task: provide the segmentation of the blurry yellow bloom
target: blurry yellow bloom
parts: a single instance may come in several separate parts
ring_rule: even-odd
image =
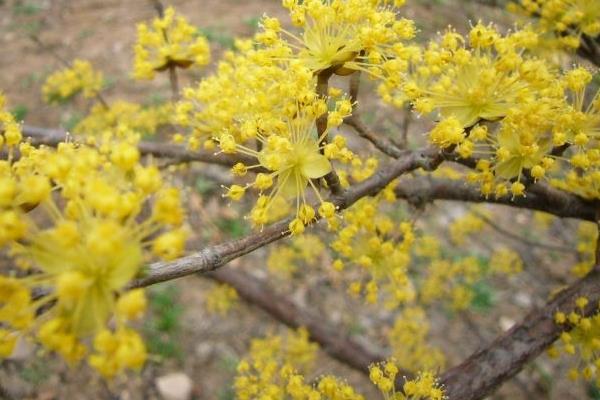
[[[210,61],[210,51],[208,41],[202,36],[198,34],[197,28],[189,24],[183,16],[176,15],[173,7],[167,7],[162,18],[155,18],[150,26],[141,22],[137,27],[137,41],[134,47],[135,59],[133,76],[137,79],[153,79],[157,71],[163,71],[169,68],[188,68],[193,65],[204,66]]]
[[[99,93],[103,85],[103,77],[102,73],[94,70],[91,64],[87,61],[75,59],[71,67],[60,70],[50,75],[46,80],[43,86],[42,90],[45,101],[49,103],[58,102],[63,102],[67,100],[82,91],[84,98],[93,98]]]
[[[218,284],[205,293],[205,306],[208,311],[214,314],[218,314],[224,316],[234,307],[236,306],[238,299],[237,291],[231,286],[224,284]]]

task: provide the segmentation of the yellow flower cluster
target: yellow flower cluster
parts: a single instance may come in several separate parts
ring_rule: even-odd
[[[6,110],[6,99],[3,93],[0,90],[0,151],[6,149],[12,152],[12,150],[22,141],[22,134],[19,126],[13,115]]]
[[[379,364],[370,366],[370,380],[374,383],[384,396],[385,399],[402,400],[444,400],[444,392],[439,386],[433,374],[429,372],[421,373],[415,380],[406,380],[401,390],[397,390],[395,386],[395,379],[399,372],[395,359],[391,359]]]
[[[534,27],[548,43],[545,47],[558,47],[569,50],[576,49],[580,46],[582,34],[592,39],[600,35],[600,1],[596,0],[522,0],[509,3],[508,7],[509,11],[527,16],[534,19]]]
[[[216,74],[205,78],[194,88],[188,87],[183,90],[183,100],[177,104],[176,122],[192,129],[186,142],[193,150],[201,145],[210,148],[214,147],[218,135],[225,131],[242,143],[254,138],[257,132],[268,134],[285,130],[280,119],[293,117],[297,109],[296,103],[304,104],[315,98],[314,90],[316,82],[307,68],[298,63],[288,66],[277,61],[281,55],[277,49],[256,49],[251,40],[236,40],[236,51],[227,51],[218,65]]]
[[[501,274],[509,276],[519,274],[523,269],[523,262],[518,253],[506,247],[502,247],[494,251],[490,258],[489,265],[491,273]]]
[[[510,276],[520,273],[523,267],[523,262],[517,253],[507,248],[501,247],[493,251],[489,259],[489,266],[475,256],[459,257],[452,260],[440,257],[439,242],[434,237],[424,236],[425,244],[420,237],[416,246],[417,254],[425,260],[427,267],[423,269],[421,280],[417,286],[417,297],[420,303],[426,305],[436,301],[446,301],[453,310],[457,311],[464,310],[470,307],[475,297],[475,285],[490,275]]]
[[[600,332],[600,314],[597,313],[590,317],[584,317],[582,314],[589,302],[587,298],[583,297],[579,297],[576,301],[576,310],[568,314],[561,312],[557,312],[554,317],[555,323],[562,325],[567,325],[571,328],[570,332],[565,331],[560,336],[560,345],[555,345],[548,350],[550,357],[558,357],[561,352],[569,356],[576,357],[578,366],[569,370],[568,374],[569,378],[574,380],[581,378],[589,381],[593,380],[596,384],[600,383],[600,357],[598,356],[600,348],[600,342],[597,337]]]
[[[344,270],[347,264],[358,266],[368,277],[368,283],[363,283],[361,279],[354,280],[349,287],[349,293],[358,296],[362,294],[368,303],[375,304],[379,298],[380,286],[383,290],[386,305],[393,308],[413,300],[415,295],[413,287],[407,275],[407,269],[411,259],[410,252],[414,239],[413,227],[407,222],[403,222],[397,227],[395,222],[384,213],[379,211],[380,203],[385,201],[394,202],[393,184],[376,197],[362,199],[343,213],[343,224],[331,246],[342,258],[335,260],[332,266],[337,270]]]
[[[464,310],[470,307],[474,297],[474,293],[472,286],[482,278],[483,272],[476,257],[465,257],[455,261],[451,261],[443,259],[437,260],[433,260],[427,270],[427,273],[421,285],[419,292],[421,302],[425,304],[430,304],[436,300],[449,301],[450,308],[454,310]]]
[[[425,49],[411,49],[411,70],[406,75],[403,81],[398,82],[398,77],[394,76],[380,88],[384,100],[396,104],[402,105],[406,99],[412,102],[416,111],[422,114],[428,114],[434,111],[442,118],[455,117],[458,121],[459,127],[470,127],[481,119],[493,121],[505,116],[510,108],[532,95],[532,85],[538,87],[547,83],[548,77],[543,64],[523,57],[523,50],[535,46],[538,37],[530,31],[519,31],[503,37],[491,26],[485,26],[481,22],[472,28],[467,39],[450,28],[439,40],[431,41]],[[540,70],[537,74],[527,73],[527,69],[540,64]]]
[[[103,76],[101,72],[94,70],[90,62],[82,60],[75,59],[71,67],[60,70],[50,75],[46,80],[42,89],[42,93],[45,101],[49,103],[62,102],[66,101],[77,94],[81,92],[85,98],[92,98],[98,95],[103,85]]]
[[[553,132],[553,143],[557,146],[563,146],[570,145],[573,149],[568,160],[571,168],[550,181],[555,186],[578,194],[587,198],[598,198],[600,194],[600,153],[597,147],[600,136],[600,89],[590,94],[587,89],[591,86],[592,74],[584,68],[575,68],[565,74],[562,83],[569,100],[568,104],[560,109],[560,115],[554,117],[555,125]]]
[[[323,242],[318,236],[309,234],[293,237],[291,243],[287,245],[278,246],[271,251],[267,260],[267,268],[273,273],[289,279],[299,268],[299,263],[303,263],[309,266],[315,265],[323,253],[325,249]]]
[[[259,197],[250,214],[250,221],[257,226],[261,226],[273,219],[272,210],[279,197],[294,204],[295,217],[288,226],[292,234],[302,234],[306,226],[316,219],[316,211],[310,203],[309,195],[311,191],[319,204],[318,211],[319,216],[328,220],[331,225],[335,225],[335,206],[321,197],[319,188],[324,182],[322,178],[332,171],[331,160],[348,151],[344,137],[336,136],[332,143],[325,144],[324,139],[341,121],[328,122],[327,127],[319,137],[315,133],[316,119],[327,111],[327,103],[321,99],[315,99],[312,103],[299,107],[293,117],[283,119],[279,132],[266,134],[256,131],[251,132],[254,138],[261,145],[256,150],[243,144],[237,143],[233,135],[225,133],[218,138],[220,149],[227,154],[239,153],[255,158],[258,163],[253,165],[237,164],[232,168],[232,174],[240,176],[246,175],[248,169],[260,168],[266,171],[257,174],[253,182],[248,183],[244,186],[234,185],[229,188],[226,196],[238,202],[244,195],[248,188],[255,188],[259,193]],[[344,116],[351,111],[348,100],[340,100],[336,107],[344,110]]]
[[[409,64],[403,62],[401,42],[414,37],[415,29],[411,21],[398,18],[394,6],[400,6],[402,2],[377,1],[373,2],[334,0],[333,1],[283,2],[290,11],[294,23],[304,31],[297,35],[284,29],[276,18],[264,17],[261,30],[253,39],[262,45],[257,47],[250,41],[236,41],[237,51],[227,52],[215,75],[202,81],[196,89],[183,90],[184,100],[177,105],[177,123],[193,128],[187,144],[193,149],[201,145],[212,147],[216,142],[225,154],[238,153],[258,160],[254,165],[238,164],[232,168],[233,175],[244,176],[251,168],[262,169],[253,182],[229,187],[226,196],[235,201],[239,201],[250,187],[258,189],[260,196],[249,218],[258,227],[283,215],[281,210],[288,206],[295,210],[295,217],[288,227],[293,234],[300,234],[317,216],[327,219],[331,228],[336,226],[334,205],[321,197],[319,188],[324,186],[324,177],[332,171],[332,160],[352,164],[352,179],[361,180],[373,173],[377,164],[369,161],[364,165],[347,147],[343,136],[332,137],[334,131],[352,112],[353,104],[338,90],[330,91],[330,99],[317,94],[315,74],[331,68],[331,73],[346,75],[356,71],[364,71],[377,77],[399,71]],[[313,208],[306,187],[319,204],[318,211]],[[317,121],[326,118],[327,124],[317,129]],[[343,173],[342,184],[347,184],[347,177]],[[186,140],[182,135],[177,140]]]
[[[444,367],[445,363],[445,357],[442,351],[438,348],[433,346],[428,342],[430,329],[430,325],[426,315],[425,310],[417,306],[408,306],[400,311],[391,330],[387,334],[387,340],[392,349],[397,366],[403,370],[413,372],[434,370],[438,370]]]
[[[479,232],[484,228],[484,221],[473,213],[467,213],[453,220],[448,226],[451,241],[456,245],[464,245],[470,234],[471,235]]]
[[[150,26],[144,23],[137,24],[137,41],[134,47],[135,58],[133,76],[137,79],[153,79],[157,71],[162,71],[172,68],[188,68],[193,65],[204,66],[210,62],[210,51],[208,42],[205,37],[201,36],[196,28],[189,24],[183,16],[176,15],[173,7],[168,7],[161,18],[155,18]]]
[[[249,188],[255,188],[260,195],[249,218],[256,227],[285,215],[286,206],[295,209],[295,219],[289,224],[293,234],[302,234],[306,225],[315,219],[317,212],[332,224],[335,210],[332,203],[324,201],[320,194],[324,176],[332,170],[332,159],[347,163],[355,156],[346,146],[345,138],[338,135],[328,143],[324,142],[352,111],[351,101],[340,95],[329,99],[317,96],[315,89],[316,82],[310,71],[300,63],[282,63],[277,59],[278,49],[263,48],[254,49],[249,42],[238,42],[238,52],[228,52],[219,67],[217,74],[202,81],[196,89],[183,90],[184,100],[177,105],[177,122],[193,129],[187,141],[191,149],[202,145],[210,148],[217,144],[223,153],[241,155],[256,161],[251,166],[240,162],[231,169],[234,176],[244,177],[250,169],[260,170],[253,182],[229,187],[226,196],[235,201],[241,200]],[[317,133],[315,121],[324,115],[328,116],[326,129]],[[314,198],[321,206],[316,211],[310,204]]]
[[[406,19],[399,19],[394,6],[401,6],[404,1],[391,1],[329,0],[325,1],[315,0],[304,1],[294,0],[286,0],[282,3],[290,12],[292,23],[302,32],[291,32],[283,28],[276,18],[264,18],[261,25],[263,29],[256,37],[257,41],[266,46],[285,49],[284,58],[298,61],[316,74],[326,70],[339,75],[347,75],[357,71],[363,71],[374,77],[382,78],[384,74],[398,73],[406,67],[402,42],[413,38],[416,31],[413,21]]]
[[[532,30],[522,30],[503,36],[493,27],[479,23],[472,28],[467,39],[450,29],[438,40],[430,43],[426,49],[416,52],[408,72],[389,79],[379,88],[384,100],[401,106],[409,100],[416,111],[422,114],[434,113],[439,121],[429,134],[430,142],[444,149],[454,150],[462,158],[475,158],[477,168],[467,175],[467,180],[478,185],[484,195],[504,196],[510,193],[514,196],[525,195],[526,181],[548,179],[556,186],[592,197],[597,196],[597,184],[600,180],[598,169],[599,157],[595,147],[600,124],[598,95],[592,94],[591,101],[586,102],[586,89],[591,83],[592,75],[583,68],[576,68],[562,74],[548,66],[544,60],[534,57],[529,50],[534,49],[539,38]],[[552,153],[553,149],[562,148],[563,153],[567,147],[571,148],[563,158]],[[566,164],[562,170],[556,165],[556,161]]]
[[[303,327],[295,331],[289,332],[285,337],[274,335],[269,336],[263,339],[254,339],[251,344],[249,354],[239,362],[234,385],[236,396],[239,400],[264,399],[308,399],[307,394],[314,390],[311,385],[304,382],[304,377],[296,371],[305,371],[309,368],[315,359],[318,346],[308,341],[308,332]]]
[[[232,308],[236,306],[238,299],[238,295],[236,289],[226,284],[217,284],[210,290],[205,293],[205,306],[207,311],[214,314],[225,316]]]
[[[258,399],[265,400],[362,400],[366,399],[351,386],[336,377],[329,375],[320,376],[314,384],[308,383],[303,372],[314,359],[317,346],[309,342],[307,332],[301,328],[296,332],[289,333],[285,339],[281,336],[270,336],[264,339],[253,339],[248,355],[238,363],[234,386],[237,399],[244,400]],[[402,390],[395,390],[395,379],[399,372],[398,366],[393,358],[379,365],[369,366],[371,380],[387,399],[410,400],[443,400],[443,391],[438,385],[433,375],[428,372],[420,374],[416,379],[405,381]]]
[[[122,100],[118,100],[111,104],[108,108],[100,104],[96,104],[90,111],[73,129],[73,133],[83,135],[101,137],[116,130],[126,128],[144,135],[151,135],[156,133],[159,127],[170,124],[174,110],[173,104],[168,102],[166,103],[144,107],[142,105]]]
[[[126,291],[127,283],[138,274],[152,255],[167,259],[179,256],[183,250],[186,235],[179,191],[168,185],[157,167],[140,165],[138,149],[125,141],[103,152],[94,148],[62,142],[56,149],[41,147],[36,149],[27,143],[19,143],[20,159],[0,161],[0,248],[7,249],[15,262],[15,267],[0,277],[1,292],[2,354],[8,356],[17,338],[33,336],[48,350],[56,352],[72,364],[89,355],[89,363],[108,378],[127,368],[139,368],[146,358],[144,345],[138,334],[128,326],[128,322],[140,318],[146,306],[143,290]],[[94,338],[93,352],[86,348],[90,338]],[[142,213],[145,207],[151,212]]]
[[[469,181],[479,184],[483,194],[502,196],[508,194],[509,186],[513,195],[522,195],[525,188],[521,181],[524,171],[532,169],[531,174],[534,178],[541,178],[553,160],[543,156],[551,150],[552,143],[547,132],[552,120],[544,118],[556,112],[556,104],[563,102],[561,86],[543,61],[527,55],[524,51],[535,47],[538,38],[532,31],[522,30],[502,37],[494,27],[477,23],[466,38],[449,29],[438,41],[434,41],[415,58],[414,67],[406,76],[403,84],[397,85],[394,80],[383,85],[384,100],[400,105],[406,100],[411,101],[415,110],[422,114],[436,113],[440,120],[430,133],[430,141],[439,147],[455,149],[461,158],[481,156],[476,171],[468,176]],[[509,185],[508,181],[515,178],[516,182]],[[497,121],[498,126],[489,124]]]

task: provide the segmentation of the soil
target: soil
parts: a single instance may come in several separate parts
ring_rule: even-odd
[[[132,46],[135,40],[136,23],[153,18],[155,13],[148,0],[0,0],[0,90],[5,92],[13,109],[20,109],[27,124],[48,127],[68,127],[91,106],[88,101],[78,100],[69,105],[49,106],[41,100],[41,86],[46,76],[61,66],[61,60],[86,59],[103,72],[110,84],[105,94],[106,100],[126,99],[143,103],[169,98],[169,79],[163,75],[151,82],[137,82],[128,78],[132,68]],[[200,277],[190,277],[167,284],[173,288],[173,299],[182,309],[179,329],[169,340],[176,343],[184,357],[150,362],[141,374],[127,376],[109,384],[104,383],[87,368],[70,367],[50,355],[33,353],[23,359],[3,362],[0,371],[0,387],[6,396],[21,399],[159,399],[155,386],[156,377],[175,371],[184,371],[194,382],[194,398],[199,400],[232,399],[231,385],[236,361],[246,353],[251,338],[285,329],[252,305],[240,304],[225,318],[209,314],[204,307],[205,294],[214,284]],[[527,271],[516,279],[494,281],[495,307],[483,313],[475,312],[451,316],[441,310],[432,312],[432,342],[447,351],[449,365],[453,365],[491,340],[533,307],[541,304],[566,275],[565,268],[556,268],[546,253],[511,241],[489,229],[488,241],[474,241],[473,248],[485,250],[502,237],[525,257]],[[325,318],[351,326],[361,326],[362,333],[382,345],[382,334],[394,319],[390,313],[372,309],[348,298],[343,287],[336,285],[328,265],[321,265],[321,274],[306,274],[283,284],[294,299],[317,309]],[[174,0],[170,4],[210,35],[214,59],[229,46],[234,37],[251,35],[262,13],[286,19],[286,12],[277,0]],[[412,0],[405,10],[406,16],[417,21],[422,37],[429,37],[451,24],[463,32],[479,17],[509,26],[509,20],[501,8],[485,6],[475,1],[441,0]],[[191,186],[205,185],[201,195],[194,190],[189,192],[190,223],[197,234],[193,239],[195,248],[224,239],[236,233],[219,225],[222,220],[241,220],[240,214],[221,200],[219,187],[200,177],[207,169],[195,165],[182,179]],[[584,399],[584,386],[567,383],[565,368],[541,356],[512,381],[505,384],[491,399]],[[404,114],[382,105],[374,96],[361,94],[361,106],[375,128],[384,133],[390,132],[404,121]],[[366,377],[321,354],[315,376],[328,373],[344,377],[371,399],[379,398]],[[465,212],[465,206],[436,204],[427,209],[431,217],[418,222],[419,227],[442,232],[450,219],[446,216]],[[278,279],[267,275],[264,265],[269,249],[264,249],[231,263],[227,268],[241,268],[265,279]],[[509,214],[499,211],[500,223],[516,220],[520,232],[526,232],[532,216],[527,212]],[[413,121],[411,142],[418,143],[427,127],[423,121]],[[181,74],[181,85],[190,84],[209,72],[211,68],[200,73],[188,72]],[[575,224],[565,224],[557,228],[573,233]],[[551,269],[552,273],[544,274],[543,268]]]

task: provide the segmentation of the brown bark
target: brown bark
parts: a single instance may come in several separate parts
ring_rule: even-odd
[[[311,339],[319,344],[321,348],[333,358],[363,373],[368,373],[368,365],[382,360],[386,357],[382,352],[368,348],[362,343],[345,333],[344,329],[329,323],[326,316],[318,315],[302,308],[285,296],[277,292],[268,284],[242,271],[229,268],[222,268],[206,275],[209,278],[218,282],[227,284],[235,288],[241,298],[258,307],[277,320],[292,328],[304,327],[308,330]]]
[[[525,196],[512,198],[511,196],[497,197],[492,196],[486,197],[482,195],[476,187],[467,185],[462,181],[424,177],[404,180],[395,188],[396,196],[407,200],[414,204],[420,204],[437,200],[448,200],[480,203],[485,202],[505,205],[517,208],[528,209],[547,212],[559,217],[580,219],[590,221],[596,221],[596,210],[599,206],[598,202],[587,200],[576,195],[547,186],[539,183],[533,184],[529,187]]]
[[[216,164],[230,167],[238,162],[242,162],[248,164],[255,164],[256,160],[251,157],[240,154],[229,155],[227,154],[217,154],[213,151],[201,150],[192,151],[182,146],[170,143],[143,141],[138,144],[138,149],[142,155],[151,155],[158,158],[165,158],[174,160],[180,163],[193,162],[203,162]],[[21,125],[23,136],[30,138],[30,142],[35,146],[44,145],[51,147],[55,147],[60,143],[67,141],[69,134],[65,131],[58,129],[50,129],[26,125]],[[261,172],[264,170],[258,169],[253,169],[252,172]]]
[[[195,273],[202,273],[212,271],[224,265],[228,262],[291,234],[288,228],[290,220],[289,218],[268,226],[259,231],[239,239],[207,247],[191,255],[168,262],[158,262],[150,265],[146,275],[132,282],[129,287],[141,287],[181,277]],[[432,150],[425,150],[411,153],[403,158],[396,160],[367,179],[347,189],[340,194],[330,199],[340,210],[347,208],[363,197],[375,195],[382,190],[397,177],[421,167],[431,168],[432,164],[442,162],[437,152]]]
[[[532,311],[519,323],[493,341],[489,346],[473,354],[460,364],[448,370],[442,374],[441,379],[448,400],[477,400],[485,397],[494,391],[497,387],[517,374],[530,361],[534,359],[554,342],[564,330],[569,330],[568,326],[559,325],[554,322],[554,315],[558,310],[568,313],[576,309],[575,300],[582,295],[590,301],[584,312],[588,316],[597,312],[600,298],[600,272],[594,271],[587,276],[559,293],[540,309]]]

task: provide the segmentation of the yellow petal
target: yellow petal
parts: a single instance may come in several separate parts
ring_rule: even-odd
[[[517,157],[513,157],[508,160],[498,163],[495,170],[497,176],[506,179],[510,179],[517,176],[523,167],[522,163],[522,159]]]
[[[286,199],[295,198],[301,196],[301,192],[307,187],[308,181],[298,173],[294,174],[294,169],[290,169],[279,176],[278,181],[278,185],[282,185],[278,193],[278,195]]]
[[[318,153],[314,153],[307,156],[301,166],[301,172],[303,176],[307,178],[314,179],[322,177],[328,173],[332,170],[331,163],[325,156]]]
[[[96,332],[105,325],[108,318],[113,308],[114,301],[112,292],[104,287],[97,285],[90,287],[77,304],[73,312],[72,328],[74,333],[77,337],[82,337],[87,336]]]
[[[123,250],[113,255],[113,259],[109,261],[111,266],[110,272],[107,278],[107,284],[110,289],[115,290],[120,289],[136,275],[142,266],[143,260],[142,251],[138,243],[134,243],[124,247]]]

